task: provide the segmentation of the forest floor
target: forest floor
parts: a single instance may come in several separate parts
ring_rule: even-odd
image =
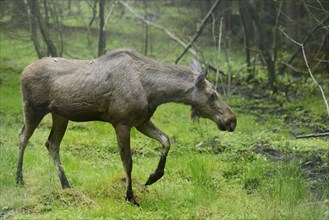
[[[142,135],[136,130],[132,130],[132,142],[134,166],[133,175],[133,185],[140,207],[134,207],[124,200],[125,185],[122,165],[118,154],[114,132],[111,125],[99,122],[77,123],[70,122],[68,129],[61,146],[61,156],[65,171],[73,188],[62,191],[55,167],[44,145],[50,131],[51,123],[50,117],[46,116],[35,132],[26,150],[24,165],[25,187],[16,187],[15,180],[18,146],[18,132],[23,123],[22,106],[19,85],[19,76],[23,68],[34,59],[31,55],[33,48],[25,43],[20,44],[2,36],[1,40],[0,95],[0,219],[167,219],[329,219],[329,137],[297,139],[295,135],[329,131],[329,125],[323,102],[318,91],[314,89],[307,93],[301,94],[287,101],[276,101],[250,88],[236,86],[229,102],[237,115],[238,121],[236,130],[232,133],[220,132],[212,122],[204,119],[197,123],[192,122],[189,115],[190,107],[176,104],[167,104],[159,107],[152,120],[170,137],[172,144],[164,177],[153,185],[147,187],[143,185],[150,173],[154,171],[158,162],[161,146],[156,142]]]

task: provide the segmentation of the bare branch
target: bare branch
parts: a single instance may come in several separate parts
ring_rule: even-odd
[[[314,82],[319,88],[321,92],[322,96],[323,99],[326,106],[326,109],[329,117],[329,106],[323,90],[322,87],[318,83],[314,77],[310,68],[308,62],[305,52],[303,43],[300,43],[296,41],[289,36],[283,31],[281,32],[290,40],[294,43],[301,47],[304,60],[309,73],[309,74]]]
[[[203,19],[200,26],[199,27],[196,33],[192,38],[185,49],[184,50],[180,56],[176,59],[175,63],[177,64],[184,55],[189,49],[196,40],[200,35],[201,34],[206,22],[209,18],[213,11],[216,7],[219,4],[220,0],[217,0],[213,5],[207,14]]]
[[[162,26],[154,23],[146,19],[142,16],[138,14],[125,2],[121,0],[118,0],[118,2],[130,11],[133,15],[141,20],[147,24],[155,28],[159,29],[163,31],[172,39],[182,46],[182,47],[187,48],[188,46],[185,42],[171,32],[169,30]],[[222,70],[218,69],[212,65],[210,64],[206,64],[210,69],[216,72],[217,71],[222,74],[224,74],[224,72]],[[198,52],[190,47],[189,46],[188,51],[192,54],[198,59],[199,59]],[[202,63],[205,64],[204,59],[201,58]]]
[[[324,60],[318,59],[316,58],[317,61],[322,62],[329,62],[329,60]]]
[[[329,14],[329,11],[325,9],[321,3],[321,2],[322,1],[318,0],[317,1],[319,4],[321,8],[325,13]]]
[[[138,14],[125,2],[121,0],[119,0],[120,5],[121,4],[130,11],[133,15],[141,20],[147,24],[151,26],[161,30],[165,32],[168,36],[174,40],[185,48],[187,47],[187,44],[171,32],[167,29],[146,19],[142,16]],[[187,49],[195,56],[197,57],[197,55],[196,51],[191,48]]]
[[[305,44],[310,40],[314,33],[315,33],[323,27],[327,27],[322,24],[324,24],[329,21],[329,16],[326,18],[320,23],[311,30],[307,36],[303,39],[302,44]],[[287,63],[290,64],[292,63],[295,58],[296,58],[299,53],[301,48],[298,48],[293,54]],[[281,67],[279,71],[279,74],[282,74],[285,70],[286,66],[285,65]]]
[[[216,64],[218,67],[218,63],[220,62],[221,43],[222,35],[222,24],[223,18],[220,19],[219,28],[218,44],[218,48],[217,52],[218,52]],[[226,93],[223,81],[221,75],[220,76],[218,69],[216,72],[216,80],[215,87],[217,90],[218,83],[218,79],[220,79],[222,86],[224,96],[226,97]],[[213,34],[215,34],[214,32]]]
[[[302,1],[306,9],[311,16],[312,17],[319,23],[321,23],[323,25],[319,19],[318,21],[318,19],[312,12],[309,8],[309,5],[304,2],[306,1]]]
[[[105,22],[103,28],[104,32],[106,29],[106,27],[113,12],[114,5],[118,3],[116,2],[115,2],[111,4],[110,7],[108,14],[105,19]]]
[[[304,135],[300,135],[296,136],[296,139],[305,138],[320,137],[329,136],[329,132],[324,132],[326,133],[317,133]]]
[[[87,2],[92,8],[92,17],[90,21],[89,22],[88,26],[91,27],[96,17],[97,13],[97,7],[96,9],[98,1],[91,2],[93,3],[87,1]]]
[[[304,73],[304,70],[301,70],[297,68],[290,64],[286,63],[282,61],[279,63],[282,64],[286,66],[292,70],[299,73]]]

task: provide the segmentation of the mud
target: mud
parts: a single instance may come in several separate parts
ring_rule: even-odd
[[[300,167],[304,178],[310,182],[311,193],[315,197],[319,199],[328,199],[329,197],[329,151],[321,150],[301,152],[297,153],[290,151],[286,151],[284,152],[280,150],[274,149],[270,147],[264,147],[260,144],[256,144],[254,151],[255,153],[260,154],[264,156],[269,160],[274,162],[289,161],[293,161],[297,163]],[[326,195],[322,195],[324,191],[327,192]]]

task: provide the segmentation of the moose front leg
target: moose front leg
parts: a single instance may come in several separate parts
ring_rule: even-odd
[[[161,178],[164,174],[164,170],[166,162],[166,160],[170,147],[170,142],[168,136],[159,129],[153,124],[151,120],[150,120],[135,128],[145,135],[158,141],[161,143],[163,148],[161,153],[160,160],[157,167],[156,171],[150,175],[150,176],[145,184],[146,185],[150,185],[152,184]]]
[[[116,135],[119,149],[120,155],[122,161],[126,176],[126,194],[125,199],[131,203],[131,204],[139,206],[139,204],[137,203],[133,194],[132,185],[131,173],[132,171],[132,160],[130,146],[130,131],[131,127],[123,124],[119,124],[115,126]]]

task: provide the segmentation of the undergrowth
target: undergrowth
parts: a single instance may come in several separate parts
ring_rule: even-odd
[[[61,158],[68,178],[73,188],[62,191],[53,161],[49,156],[44,144],[50,132],[51,118],[46,115],[27,146],[24,163],[25,187],[16,187],[15,178],[18,148],[18,132],[23,123],[21,98],[19,88],[19,76],[24,66],[36,59],[33,48],[19,41],[11,41],[1,32],[0,120],[0,219],[167,219],[329,219],[329,161],[328,138],[306,139],[294,139],[297,134],[329,131],[326,115],[321,106],[322,102],[317,91],[313,90],[305,96],[300,93],[286,102],[284,95],[278,98],[270,95],[265,96],[252,93],[252,89],[241,86],[241,91],[237,88],[229,101],[238,118],[237,128],[234,133],[219,132],[215,124],[208,120],[202,119],[194,124],[190,119],[190,107],[176,104],[167,104],[159,107],[153,118],[154,123],[169,136],[172,144],[163,178],[153,185],[146,187],[144,183],[157,166],[161,150],[160,144],[143,136],[136,129],[132,129],[131,140],[134,164],[133,175],[133,185],[136,196],[141,207],[133,207],[124,200],[125,184],[122,165],[117,149],[114,131],[111,125],[99,122],[77,123],[70,122],[61,146]],[[20,50],[24,51],[15,60],[9,59]],[[73,45],[78,52],[80,46]],[[88,53],[81,51],[80,56]]]

